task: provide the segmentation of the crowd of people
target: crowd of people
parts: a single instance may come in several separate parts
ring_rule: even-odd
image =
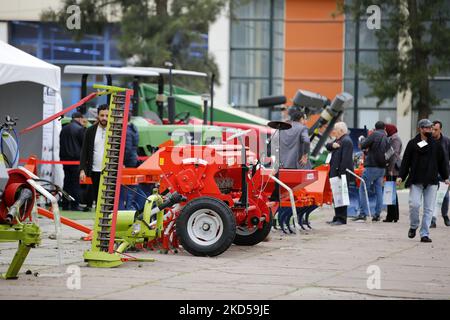
[[[60,161],[71,161],[72,163],[63,165],[64,173],[64,184],[63,189],[75,199],[72,201],[62,200],[62,209],[65,210],[90,212],[94,203],[97,199],[104,155],[106,131],[108,120],[109,107],[106,103],[97,107],[97,117],[95,123],[87,128],[87,119],[79,112],[73,113],[71,122],[63,127],[60,134]],[[139,137],[137,129],[132,123],[129,123],[127,128],[124,161],[126,167],[137,167],[139,163],[138,158],[138,145]],[[120,192],[119,209],[132,209],[134,204],[134,195],[136,191],[131,187],[122,187]],[[79,165],[74,165],[73,162],[79,162]]]
[[[395,181],[398,186],[405,181],[405,187],[410,189],[409,196],[410,229],[407,236],[414,238],[420,225],[421,242],[431,242],[428,229],[436,227],[435,206],[439,182],[446,182],[447,188],[441,208],[441,213],[446,226],[450,226],[450,221],[448,217],[449,199],[450,139],[442,134],[442,122],[423,119],[418,122],[418,134],[408,142],[402,155],[403,145],[395,125],[377,121],[371,133],[366,137],[359,137],[359,147],[364,153],[364,167],[362,178],[366,184],[359,184],[359,213],[352,221],[366,221],[370,209],[365,188],[375,190],[375,211],[372,216],[372,222],[380,222],[383,205],[383,181]],[[105,140],[108,117],[108,105],[100,105],[97,110],[97,121],[87,129],[86,120],[81,113],[75,112],[72,116],[72,121],[62,128],[60,136],[60,161],[79,161],[80,165],[64,164],[64,189],[76,200],[71,202],[64,200],[62,204],[63,210],[84,211],[91,211],[98,194],[105,144]],[[310,148],[306,113],[291,107],[287,114],[292,128],[280,132],[279,142],[280,168],[311,169],[309,158]],[[345,176],[348,184],[355,184],[355,178],[350,172],[354,171],[353,142],[349,134],[349,130],[344,122],[336,122],[330,135],[332,141],[326,144],[326,148],[331,155],[329,162],[329,178]],[[125,167],[137,167],[139,163],[137,155],[139,136],[136,127],[130,123],[127,129],[124,163]],[[119,209],[133,209],[133,194],[138,192],[122,186],[120,197]],[[347,224],[348,205],[335,206],[335,215],[329,224],[335,226]],[[383,222],[397,222],[399,218],[398,197],[395,193],[395,201],[387,206],[387,214]],[[421,224],[419,215],[423,198],[423,215]],[[86,182],[89,177],[92,184],[85,185],[80,183]],[[80,203],[86,204],[81,208]]]
[[[359,137],[359,147],[364,153],[363,173],[362,178],[366,184],[361,183],[359,189],[359,213],[352,221],[366,221],[370,204],[366,196],[365,188],[375,190],[375,211],[372,215],[372,222],[380,222],[383,205],[383,189],[384,181],[395,181],[398,187],[405,181],[405,187],[410,189],[409,198],[410,228],[408,234],[409,238],[414,238],[419,225],[421,242],[431,242],[429,235],[429,228],[436,227],[436,219],[433,215],[435,210],[439,182],[445,182],[447,190],[441,207],[441,212],[445,226],[450,226],[448,215],[449,198],[450,144],[450,139],[442,134],[442,122],[437,120],[433,122],[427,119],[421,119],[417,126],[418,134],[408,142],[402,156],[403,145],[395,125],[377,121],[371,133],[366,137]],[[288,111],[292,128],[284,131],[280,135],[280,166],[286,168],[309,168],[307,161],[310,141],[305,138],[306,118],[305,114],[298,110],[293,109]],[[329,178],[345,176],[348,184],[355,184],[355,177],[348,171],[354,171],[353,142],[349,135],[349,131],[345,122],[337,122],[330,135],[333,141],[326,144],[326,149],[332,154],[329,163]],[[335,215],[329,224],[335,226],[347,224],[348,206],[335,206]],[[399,218],[399,206],[397,193],[395,196],[395,201],[387,206],[387,213],[383,222],[397,222]],[[421,225],[419,215],[422,199],[423,199],[423,215]]]

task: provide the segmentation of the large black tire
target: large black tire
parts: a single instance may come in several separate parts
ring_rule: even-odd
[[[252,246],[257,244],[266,239],[270,232],[273,224],[273,216],[271,212],[269,215],[271,221],[264,221],[262,229],[256,229],[252,232],[249,233],[245,232],[240,232],[240,228],[237,229],[236,235],[234,240],[234,244],[242,246]]]
[[[178,239],[185,250],[195,256],[215,256],[219,255],[228,249],[232,244],[236,234],[236,223],[234,214],[228,206],[222,201],[218,199],[210,197],[201,197],[188,202],[181,212],[176,221],[176,231]]]

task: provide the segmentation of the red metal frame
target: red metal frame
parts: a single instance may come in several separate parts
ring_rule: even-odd
[[[20,131],[20,135],[28,132],[36,128],[44,125],[62,116],[66,113],[82,105],[91,100],[97,96],[98,92],[93,92],[73,105],[43,120],[36,123],[31,126]]]

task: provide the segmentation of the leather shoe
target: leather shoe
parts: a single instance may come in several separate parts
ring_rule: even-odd
[[[408,233],[408,237],[412,239],[413,238],[416,236],[416,230],[418,229],[414,229],[410,228]]]
[[[421,242],[430,243],[433,241],[427,236],[425,236],[421,238]]]
[[[430,228],[436,228],[436,221],[434,220],[432,220],[430,226]]]
[[[443,216],[444,222],[446,226],[450,226],[450,220],[448,216],[444,216],[444,218]]]
[[[347,224],[341,221],[333,221],[335,222],[331,222],[330,225],[335,226],[343,225]]]
[[[372,222],[379,222],[380,221],[380,217],[373,217],[372,220]]]
[[[352,221],[366,221],[366,216],[364,216],[360,215],[352,219]]]

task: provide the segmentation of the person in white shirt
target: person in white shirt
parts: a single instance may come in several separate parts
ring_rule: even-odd
[[[85,211],[90,211],[92,207],[93,202],[97,200],[99,186],[100,176],[102,169],[102,165],[105,146],[106,128],[107,126],[109,107],[105,104],[98,107],[97,111],[97,122],[92,126],[86,130],[81,151],[80,164],[80,181],[84,180],[88,177],[92,178],[92,185],[88,187],[87,204]]]

